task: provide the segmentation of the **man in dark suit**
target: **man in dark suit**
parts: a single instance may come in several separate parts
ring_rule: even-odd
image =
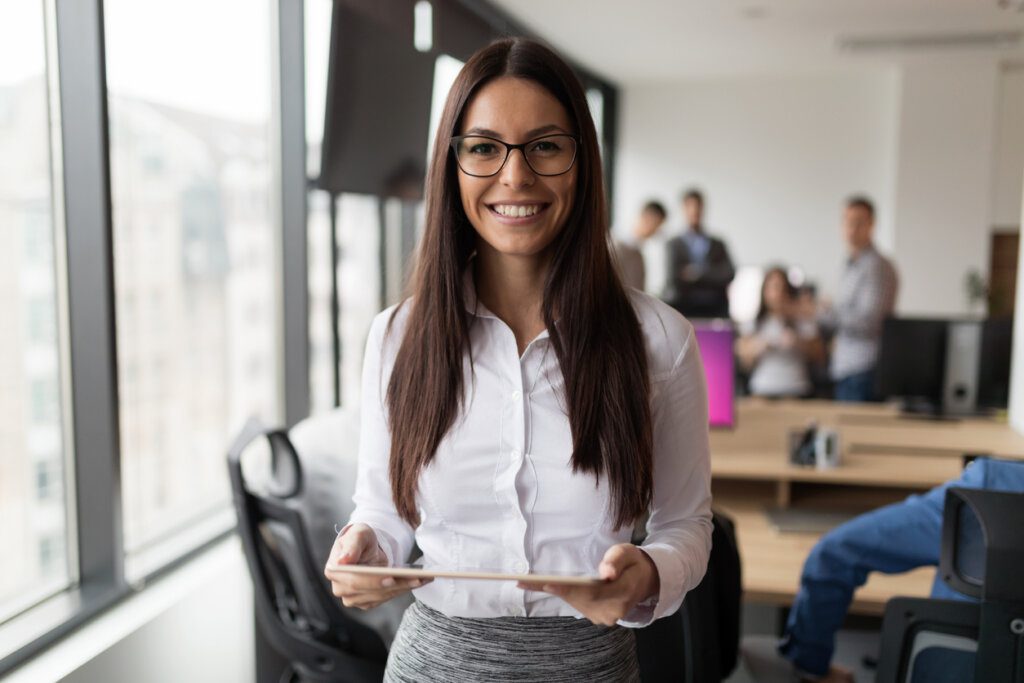
[[[727,288],[734,277],[735,270],[724,242],[706,234],[702,220],[705,199],[699,190],[689,189],[683,194],[683,209],[687,227],[685,233],[672,238],[667,244],[668,261],[667,282],[661,298],[689,318],[725,318],[729,316]]]

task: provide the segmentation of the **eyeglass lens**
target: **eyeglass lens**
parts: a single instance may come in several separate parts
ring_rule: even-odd
[[[572,166],[576,152],[576,140],[568,135],[550,135],[527,142],[524,150],[526,161],[534,172],[540,175],[559,175],[568,171]],[[471,175],[480,176],[488,176],[496,174],[503,166],[509,153],[509,148],[500,141],[486,137],[468,136],[458,140],[456,147],[457,160],[463,171]]]

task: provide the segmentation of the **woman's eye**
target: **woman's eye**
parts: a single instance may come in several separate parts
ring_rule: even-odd
[[[552,141],[546,140],[535,142],[531,147],[531,151],[543,153],[552,153],[560,151],[560,148],[558,144]]]
[[[492,155],[496,153],[496,146],[492,143],[477,143],[469,147],[469,153],[475,155]]]

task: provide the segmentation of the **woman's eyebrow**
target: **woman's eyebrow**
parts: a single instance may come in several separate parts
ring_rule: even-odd
[[[479,127],[474,127],[467,130],[463,135],[480,135],[489,137],[500,138],[500,136],[497,132],[490,129]]]
[[[527,132],[526,136],[530,138],[554,132],[565,133],[567,132],[559,126],[554,124],[549,124],[532,130]]]
[[[553,124],[549,124],[544,126],[530,130],[526,133],[525,137],[529,139],[552,132],[565,132],[560,126]],[[493,130],[481,127],[473,127],[466,131],[464,135],[478,135],[502,139],[500,134]]]

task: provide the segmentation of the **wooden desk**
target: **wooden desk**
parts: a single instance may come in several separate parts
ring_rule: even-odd
[[[744,570],[743,580],[746,600],[782,605],[790,604],[798,588],[802,565],[820,533],[781,533],[772,528],[763,511],[769,506],[841,510],[860,512],[901,499],[910,493],[925,491],[959,475],[965,455],[991,455],[1007,458],[1024,458],[1024,438],[1003,422],[978,418],[945,421],[902,418],[894,407],[875,404],[841,404],[825,401],[768,401],[760,399],[739,399],[737,406],[737,427],[733,430],[716,430],[711,433],[711,447],[714,505],[734,518]],[[843,464],[832,470],[820,470],[789,465],[788,458],[789,431],[805,428],[812,421],[838,431]],[[876,574],[855,594],[853,613],[880,615],[888,599],[896,595],[925,596],[929,593],[935,569],[926,568],[895,576]]]

